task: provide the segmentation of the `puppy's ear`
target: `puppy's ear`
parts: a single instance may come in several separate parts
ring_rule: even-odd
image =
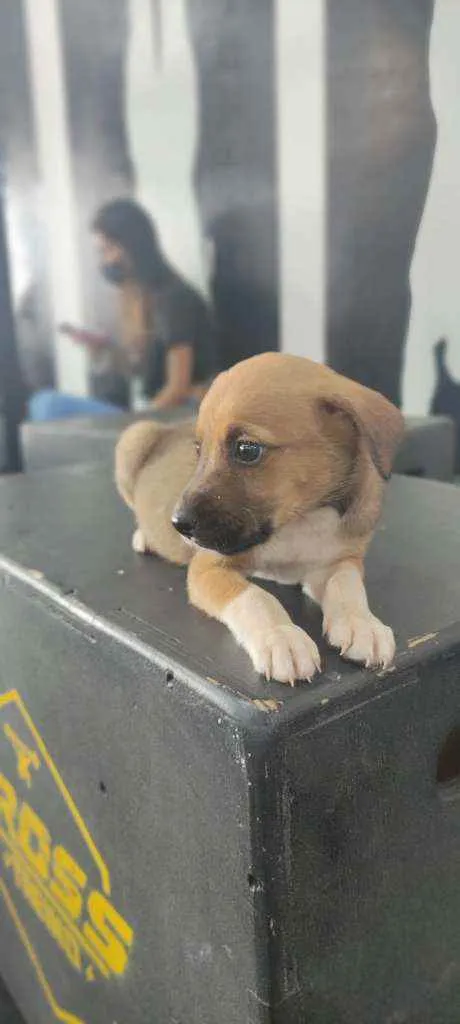
[[[346,418],[354,427],[359,449],[369,455],[375,468],[383,480],[389,480],[395,455],[404,432],[404,420],[402,414],[396,407],[380,394],[351,381],[347,381],[343,393],[326,395],[320,399],[320,406],[323,414],[333,417],[339,415]]]
[[[143,421],[133,424],[124,431],[117,444],[115,454],[115,480],[117,488],[121,496],[128,506],[132,509],[135,484],[140,471],[145,464],[165,429],[162,425],[151,421]]]

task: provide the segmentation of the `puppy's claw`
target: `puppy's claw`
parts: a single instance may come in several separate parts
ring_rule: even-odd
[[[321,667],[320,656],[316,645],[313,641],[303,630],[291,623],[282,625],[272,628],[268,634],[260,635],[256,644],[252,643],[250,652],[255,669],[268,680],[274,680],[294,687],[298,680],[311,680],[315,674]]]
[[[366,668],[382,667],[386,668],[392,663],[395,653],[395,643],[392,631],[369,612],[367,615],[343,615],[331,620],[328,624],[327,637],[330,644],[339,650],[342,657],[353,662],[364,664]]]

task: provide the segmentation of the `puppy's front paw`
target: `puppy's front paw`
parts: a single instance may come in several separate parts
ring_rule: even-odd
[[[345,659],[363,664],[367,667],[381,667],[386,668],[392,663],[395,653],[395,642],[392,630],[370,613],[364,614],[345,614],[325,620],[323,630],[331,646],[339,649],[341,654]]]
[[[135,530],[135,531],[132,537],[132,550],[138,554],[147,554],[149,550],[147,544],[145,537],[141,529],[139,528]]]
[[[274,626],[250,644],[249,651],[255,670],[269,679],[294,686],[297,680],[311,680],[317,671],[321,670],[321,663],[318,649],[314,641],[300,628],[291,623]]]

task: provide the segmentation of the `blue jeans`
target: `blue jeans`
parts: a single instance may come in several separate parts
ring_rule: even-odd
[[[89,397],[80,397],[69,395],[51,389],[40,391],[33,395],[29,402],[29,420],[35,422],[43,422],[82,417],[96,417],[113,414],[122,411],[113,404]]]

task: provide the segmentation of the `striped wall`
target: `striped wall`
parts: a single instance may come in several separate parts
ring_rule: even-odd
[[[433,346],[441,335],[448,336],[451,370],[460,378],[460,293],[456,281],[460,164],[459,83],[460,8],[456,0],[253,0],[90,0],[4,0],[0,9],[0,70],[5,98],[0,105],[0,130],[8,139],[10,249],[13,262],[16,307],[31,279],[37,282],[40,328],[53,342],[58,383],[68,390],[84,392],[87,374],[82,355],[56,337],[55,326],[62,319],[115,329],[114,296],[98,278],[87,225],[97,204],[117,194],[133,194],[148,208],[157,222],[166,253],[179,270],[216,303],[224,362],[273,347],[329,361],[334,367],[382,390],[412,412],[427,412],[435,384]],[[20,132],[14,121],[14,98],[19,92],[29,130]],[[17,61],[2,52],[7,37],[16,39]]]

